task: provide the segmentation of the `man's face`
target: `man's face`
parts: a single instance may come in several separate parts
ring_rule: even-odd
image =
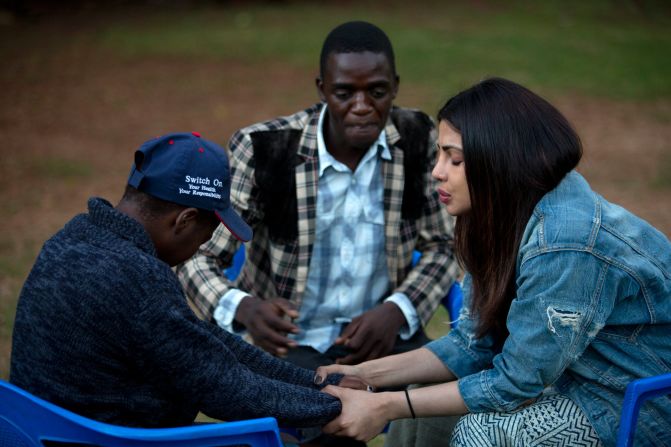
[[[210,240],[214,231],[220,223],[216,218],[210,218],[212,219],[199,220],[191,227],[189,231],[182,240],[175,248],[176,264],[186,261],[193,256],[201,245]]]
[[[214,215],[198,218],[193,217],[189,218],[185,217],[183,211],[177,218],[177,223],[172,223],[163,230],[155,234],[153,238],[158,257],[171,266],[175,266],[191,258],[202,244],[209,241],[219,222]],[[192,210],[197,214],[194,208],[187,209]]]
[[[325,130],[328,144],[334,144],[342,148],[366,150],[373,144],[385,126],[394,99],[398,90],[398,77],[394,74],[387,58],[383,53],[361,52],[357,53],[331,53],[327,58],[323,78],[316,79],[320,97],[328,105],[328,117]]]

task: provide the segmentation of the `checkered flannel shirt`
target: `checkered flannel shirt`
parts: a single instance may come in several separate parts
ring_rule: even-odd
[[[299,308],[307,281],[316,224],[316,200],[319,175],[317,142],[318,122],[322,104],[317,104],[296,114],[253,125],[237,131],[229,141],[232,183],[231,188],[231,200],[234,207],[254,230],[254,236],[246,248],[247,257],[242,272],[234,284],[223,275],[223,270],[232,264],[232,258],[241,243],[220,224],[210,241],[202,245],[194,257],[178,267],[177,271],[192,308],[201,318],[212,320],[214,311],[221,297],[232,288],[237,288],[259,298],[265,299],[279,296],[291,300]],[[385,246],[390,283],[390,293],[400,292],[406,295],[416,308],[418,317],[423,325],[428,322],[460,271],[458,264],[452,250],[453,221],[438,200],[435,181],[431,176],[432,165],[427,165],[424,172],[426,201],[420,219],[403,219],[401,213],[404,179],[403,149],[396,145],[402,137],[390,119],[385,128],[392,160],[382,162],[382,173],[384,186]],[[251,133],[271,131],[293,129],[302,131],[297,153],[304,162],[296,165],[295,172],[298,219],[298,232],[295,241],[277,243],[270,240],[259,202],[259,190],[255,183],[254,168],[255,164]],[[435,148],[435,129],[432,129],[427,149],[427,159],[432,161]],[[423,253],[416,267],[411,266],[413,249]]]

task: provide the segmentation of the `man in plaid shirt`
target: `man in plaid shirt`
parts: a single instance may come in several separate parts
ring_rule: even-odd
[[[179,269],[179,274],[195,312],[233,332],[247,331],[254,343],[267,351],[307,368],[338,362],[355,363],[422,346],[427,340],[422,329],[460,271],[452,251],[452,222],[439,201],[430,172],[435,149],[435,130],[431,120],[422,112],[392,107],[399,85],[391,42],[382,30],[366,22],[350,22],[333,29],[326,39],[321,53],[320,74],[316,81],[321,103],[293,115],[253,125],[236,132],[230,141],[232,186],[231,199],[236,210],[254,228],[254,237],[246,247],[247,258],[240,276],[232,283],[223,274],[241,244],[221,225],[196,255]],[[413,249],[423,254],[416,266],[412,265]]]

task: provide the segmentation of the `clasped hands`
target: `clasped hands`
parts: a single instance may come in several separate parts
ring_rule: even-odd
[[[334,343],[348,348],[349,354],[335,361],[339,364],[354,364],[384,356],[391,352],[399,330],[405,322],[405,318],[399,308],[394,303],[388,302],[379,305],[353,319],[344,329]],[[297,346],[296,342],[288,337],[288,334],[299,334],[299,327],[292,322],[300,316],[292,302],[280,297],[264,300],[247,295],[239,304],[235,318],[238,322],[244,325],[254,341],[255,345],[272,354],[281,357],[286,356],[289,349]]]
[[[360,365],[349,365],[336,364],[332,365],[319,367],[316,372],[315,379],[315,384],[321,384],[329,374],[345,374],[337,386],[327,385],[323,391],[339,399],[342,405],[341,414],[323,427],[323,433],[354,438],[361,441],[368,441],[380,433],[391,418],[388,413],[390,401],[389,397],[390,393],[374,393],[374,388],[369,379],[366,378]]]
[[[406,318],[394,303],[388,302],[379,305],[355,318],[344,329],[334,343],[347,347],[350,353],[344,357],[336,359],[336,364],[318,368],[315,378],[315,384],[321,384],[329,374],[345,374],[338,386],[328,385],[322,390],[339,399],[342,405],[342,410],[340,415],[322,428],[325,433],[367,441],[380,433],[391,418],[389,411],[391,406],[390,393],[372,393],[373,385],[364,375],[358,363],[385,356],[392,351],[398,333]],[[280,298],[265,300],[249,296],[242,300],[236,313],[236,320],[244,325],[252,337],[255,344],[270,353],[281,357],[285,356],[290,348],[298,345],[286,335],[299,333],[299,328],[292,322],[300,316],[293,304],[288,300]]]

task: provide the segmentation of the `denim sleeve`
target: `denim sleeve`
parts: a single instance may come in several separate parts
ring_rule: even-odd
[[[614,303],[613,297],[601,296],[604,281],[607,276],[609,265],[588,252],[568,250],[549,252],[535,256],[522,263],[517,281],[517,294],[511,304],[507,319],[507,325],[510,333],[503,346],[502,352],[494,357],[492,367],[459,379],[459,390],[470,412],[511,411],[540,394],[544,388],[554,383],[571,363],[579,358],[602,327],[607,315],[611,313]]]
[[[471,276],[467,274],[462,283],[463,303],[458,320],[458,326],[450,331],[447,335],[427,344],[426,347],[432,352],[445,364],[447,368],[459,378],[470,375],[489,367],[495,354],[493,339],[489,336],[479,338],[475,337],[477,322],[470,313],[471,287]]]

